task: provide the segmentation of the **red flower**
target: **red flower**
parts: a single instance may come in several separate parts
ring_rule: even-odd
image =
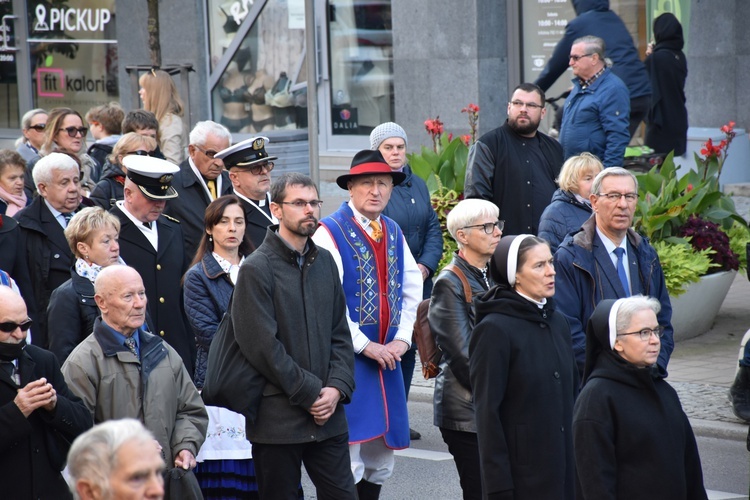
[[[475,104],[471,103],[469,105],[461,110],[462,113],[478,113],[480,110],[479,106]]]
[[[689,192],[693,190],[693,186],[692,184],[688,184],[687,188],[686,189],[687,192]]]
[[[731,134],[736,123],[734,121],[730,121],[729,123],[721,127],[721,132],[725,134]]]
[[[429,119],[424,122],[425,127],[428,133],[434,135],[438,135],[444,132],[443,123],[439,120],[439,116],[434,119]]]
[[[449,133],[448,136],[448,142],[451,142],[453,138],[453,133]]]
[[[461,138],[465,145],[469,147],[472,137],[470,134],[465,134],[467,135],[462,135]]]

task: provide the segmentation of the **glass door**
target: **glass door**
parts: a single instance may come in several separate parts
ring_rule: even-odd
[[[369,134],[378,124],[394,120],[393,67],[393,56],[391,24],[391,0],[321,0],[316,6],[319,13],[318,25],[327,36],[318,37],[321,74],[321,82],[319,87],[321,151],[357,150],[369,147]]]

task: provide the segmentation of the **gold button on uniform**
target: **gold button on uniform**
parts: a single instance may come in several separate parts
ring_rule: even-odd
[[[160,297],[159,300],[159,302],[163,304],[165,301],[166,300],[162,297]]]
[[[159,332],[159,335],[163,337],[165,334],[165,333],[163,330]]]
[[[156,268],[157,270],[161,270],[161,265],[159,264],[157,264]]]

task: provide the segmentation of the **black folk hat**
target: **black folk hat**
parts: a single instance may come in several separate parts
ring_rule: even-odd
[[[248,169],[260,163],[274,160],[279,158],[276,156],[270,156],[265,149],[265,143],[270,140],[265,137],[254,137],[238,143],[215,154],[215,158],[222,159],[227,170],[234,168],[241,169]]]
[[[179,171],[179,167],[168,161],[153,157],[133,155],[126,155],[122,161],[127,170],[127,176],[132,182],[136,184],[146,198],[156,201],[177,198],[179,194],[171,184],[175,173]]]
[[[363,150],[356,153],[352,161],[349,173],[338,177],[336,181],[339,187],[348,191],[347,183],[355,177],[366,175],[385,175],[387,174],[392,176],[394,185],[400,184],[407,176],[403,172],[393,171],[385,160],[380,152],[376,150]]]

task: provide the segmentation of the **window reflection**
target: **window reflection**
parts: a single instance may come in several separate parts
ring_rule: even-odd
[[[271,130],[303,128],[307,126],[306,95],[306,78],[304,62],[304,29],[299,29],[296,23],[291,22],[288,0],[268,0],[212,91],[212,98],[215,119],[226,126],[232,133],[254,133]],[[251,10],[249,3],[242,0],[232,2],[209,0],[211,66],[215,68],[237,33],[240,26]]]

